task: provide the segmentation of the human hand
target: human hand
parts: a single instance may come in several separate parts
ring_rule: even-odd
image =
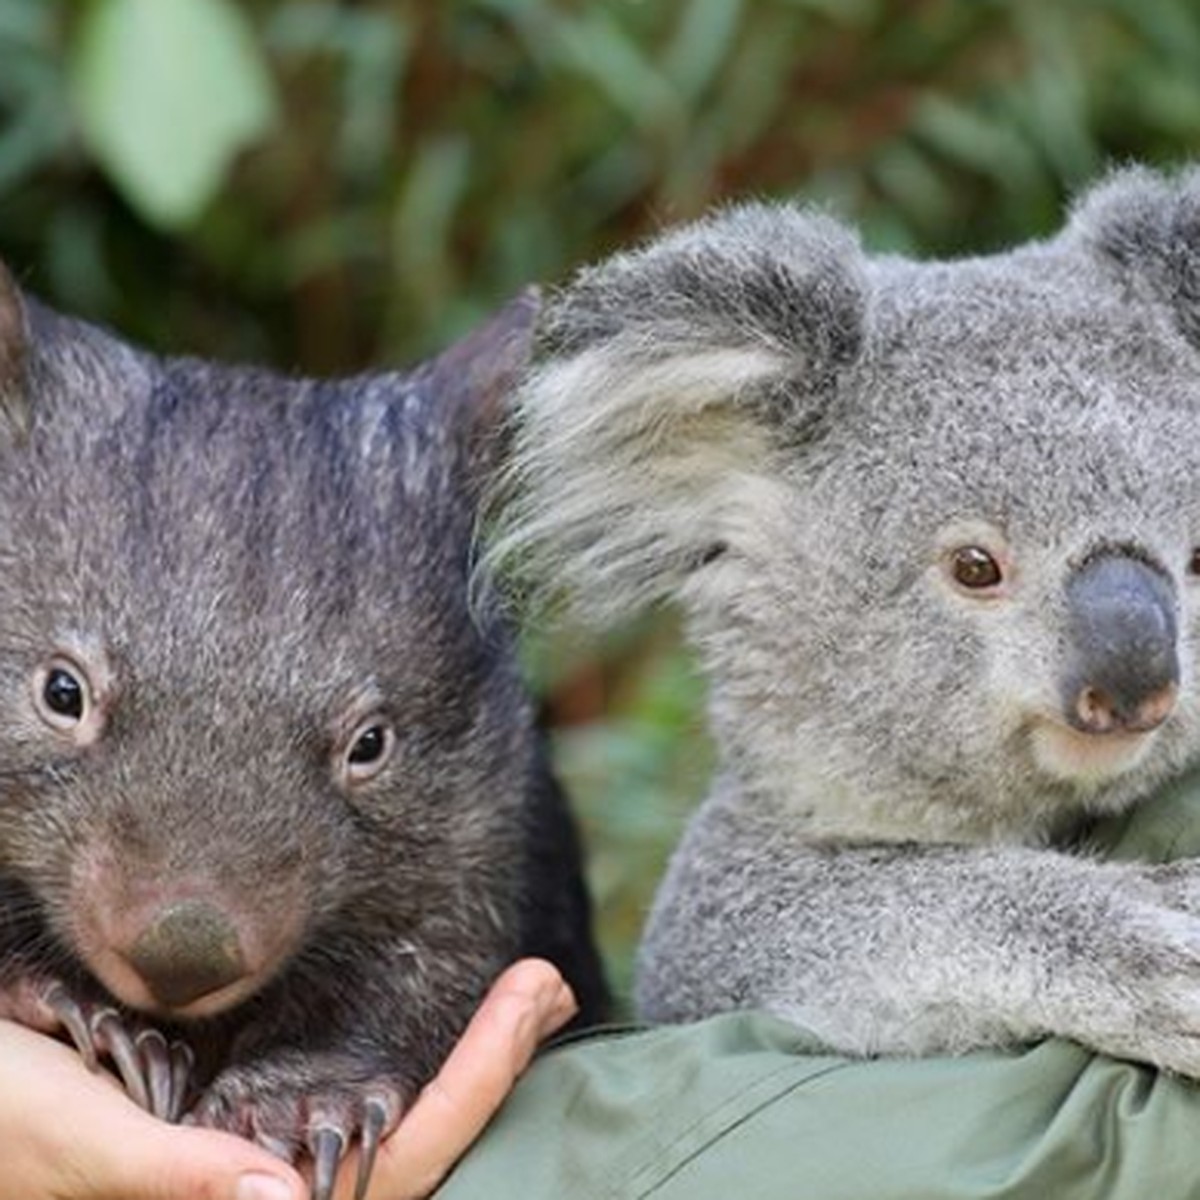
[[[165,1124],[135,1105],[112,1075],[89,1070],[75,1049],[9,1021],[0,1021],[0,1143],[3,1147],[3,1165],[0,1169],[0,1200],[300,1200],[306,1191],[299,1174],[254,1144],[232,1135]]]
[[[4,1160],[0,1178],[0,1200],[302,1200],[308,1190],[297,1172],[245,1139],[201,1129],[167,1125],[136,1107],[109,1074],[89,1072],[74,1049],[7,1021],[0,1021],[0,1138]],[[381,1146],[369,1194],[370,1200],[420,1200],[430,1193],[484,1127],[544,1039],[570,1019],[576,1009],[571,993],[554,968],[539,960],[524,960],[501,974],[437,1078],[428,1085],[396,1130]],[[337,1199],[348,1200],[353,1195],[355,1162],[352,1157],[340,1173]]]
[[[463,1035],[434,1080],[426,1086],[393,1133],[381,1145],[366,1200],[421,1200],[430,1195],[491,1119],[533,1057],[540,1043],[566,1024],[578,1009],[573,994],[556,969],[545,960],[527,959],[514,964],[497,978]],[[334,1200],[353,1200],[356,1166],[354,1156],[341,1166]]]

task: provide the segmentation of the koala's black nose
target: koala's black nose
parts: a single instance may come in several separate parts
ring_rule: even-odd
[[[139,936],[128,955],[129,960],[155,998],[168,1007],[178,1008],[241,978],[246,969],[236,929],[226,914],[212,904],[199,900],[187,900],[165,907]]]
[[[1063,699],[1066,718],[1073,727],[1087,733],[1146,732],[1161,724],[1174,708],[1179,682],[1178,636],[1174,588],[1169,579],[1152,565],[1123,553],[1116,552],[1091,559],[1067,583],[1070,641]]]

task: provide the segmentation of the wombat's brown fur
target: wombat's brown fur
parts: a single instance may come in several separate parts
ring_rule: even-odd
[[[322,383],[192,360],[156,358],[23,297],[4,275],[0,300],[0,1012],[37,1026],[66,1026],[86,1055],[111,1054],[134,1092],[163,1115],[180,1116],[189,1057],[155,1030],[194,1048],[192,1119],[249,1135],[288,1157],[312,1150],[323,1190],[340,1155],[360,1134],[371,1148],[442,1059],[496,971],[519,954],[542,953],[562,966],[591,1020],[604,1002],[571,823],[545,762],[506,631],[486,586],[468,601],[476,497],[494,451],[505,391],[525,357],[536,304],[527,296],[440,358],[413,371]]]

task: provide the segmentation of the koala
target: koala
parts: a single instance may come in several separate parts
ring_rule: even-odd
[[[596,623],[666,598],[678,603],[708,680],[718,776],[675,853],[650,914],[639,961],[635,1001],[649,1021],[683,1021],[754,1005],[806,1026],[835,1050],[857,1056],[954,1053],[1054,1036],[1200,1078],[1200,865],[1108,863],[1087,854],[1087,830],[1098,817],[1129,809],[1200,755],[1200,171],[1167,177],[1136,166],[1113,174],[1080,200],[1057,236],[989,256],[934,263],[865,254],[851,230],[825,213],[796,205],[753,203],[732,207],[580,273],[547,306],[536,357],[516,401],[518,432],[491,559],[536,579],[534,600],[558,597]]]
[[[497,971],[521,954],[551,958],[576,989],[583,1023],[599,1017],[607,997],[591,935],[577,839],[518,673],[512,639],[490,587],[470,588],[479,492],[498,455],[506,393],[528,351],[537,299],[529,293],[443,355],[414,369],[327,382],[144,352],[25,296],[6,273],[0,276],[0,1015],[71,1038],[90,1063],[109,1058],[136,1100],[161,1116],[246,1135],[290,1161],[313,1156],[316,1200],[328,1198],[339,1159],[359,1146],[361,1197],[380,1141],[438,1066]]]

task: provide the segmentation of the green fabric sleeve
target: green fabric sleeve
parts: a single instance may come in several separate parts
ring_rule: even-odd
[[[1013,1053],[978,1053],[955,1058],[852,1060],[824,1053],[805,1032],[760,1014],[740,1012],[692,1025],[595,1036],[547,1051],[530,1070],[482,1139],[438,1192],[439,1200],[772,1200],[993,1200],[1005,1197],[1130,1200],[1200,1197],[1200,1087],[1054,1039]],[[1200,853],[1200,779],[1191,779],[1169,789],[1131,815],[1108,823],[1095,832],[1095,852],[1161,861]]]

